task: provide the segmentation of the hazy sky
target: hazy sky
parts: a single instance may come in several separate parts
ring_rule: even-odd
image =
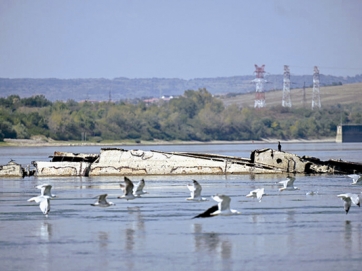
[[[321,74],[342,76],[362,74],[362,0],[356,0],[131,0],[0,0],[0,78],[113,78],[117,77],[140,78],[180,78],[185,79],[248,75],[254,75],[254,64],[260,65],[265,64],[265,71],[271,74],[283,74],[283,65],[289,65],[291,74],[302,75],[313,74],[313,66],[318,66]]]

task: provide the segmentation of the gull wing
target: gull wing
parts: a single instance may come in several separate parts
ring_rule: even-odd
[[[360,207],[360,199],[359,195],[355,194],[351,194],[350,197],[351,200],[353,204],[354,204]]]
[[[287,187],[293,187],[294,185],[295,178],[293,177],[288,177],[287,180]]]
[[[264,188],[259,188],[261,189],[257,189],[256,194],[257,199],[258,199],[260,202],[262,198],[265,193],[264,192]]]
[[[221,195],[217,194],[217,195],[212,196],[213,199],[218,202],[218,205],[219,211],[224,211],[230,209],[230,201],[231,201],[230,197],[225,195]]]
[[[192,184],[187,184],[187,186],[191,193],[191,198],[197,198],[201,196],[202,187],[201,186],[196,180],[195,181],[194,179]]]
[[[352,201],[350,197],[350,194],[348,193],[344,194],[337,195],[337,197],[341,198],[344,202],[344,208],[347,215],[351,206]]]
[[[98,203],[103,204],[107,204],[108,203],[106,199],[107,195],[108,194],[101,194],[103,195],[99,195],[98,198]]]
[[[134,192],[142,192],[145,185],[145,183],[144,179],[141,179],[135,187],[134,185]]]
[[[51,191],[52,185],[48,184],[44,184],[36,186],[36,188],[41,190],[41,195],[44,196],[52,196],[51,193]]]
[[[203,218],[210,217],[214,216],[212,214],[217,211],[219,207],[217,206],[219,205],[215,205],[209,208],[204,212],[198,215],[193,217],[194,218]]]
[[[290,180],[289,177],[288,179],[281,181],[280,181],[277,183],[283,185],[284,189],[285,188],[287,187]]]
[[[124,176],[124,180],[125,184],[124,185],[120,184],[120,186],[123,190],[124,191],[124,195],[133,195],[134,184],[133,183],[129,178],[125,177]]]
[[[357,184],[358,182],[362,180],[361,176],[357,174],[352,174],[350,175],[346,175],[351,178],[352,178],[353,182],[353,184]]]

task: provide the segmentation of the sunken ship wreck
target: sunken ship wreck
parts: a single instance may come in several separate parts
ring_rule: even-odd
[[[305,156],[301,157],[291,153],[269,149],[269,148],[252,151],[249,158],[243,158],[223,155],[186,152],[172,152],[132,150],[127,150],[119,148],[102,148],[99,154],[84,154],[54,151],[50,161],[33,161],[34,171],[34,176],[98,176],[125,175],[129,176],[134,175],[175,175],[228,174],[245,174],[292,173],[349,174],[355,172],[362,172],[362,164],[358,163],[339,160],[334,160],[322,161],[318,158]]]

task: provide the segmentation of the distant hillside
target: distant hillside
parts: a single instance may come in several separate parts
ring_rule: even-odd
[[[215,78],[199,78],[188,80],[173,78],[169,79],[165,78],[131,79],[122,77],[113,79],[58,79],[54,78],[44,79],[14,79],[0,78],[0,96],[5,97],[12,95],[18,95],[22,98],[29,97],[36,95],[43,95],[48,99],[52,101],[60,100],[65,101],[71,99],[77,101],[87,100],[102,101],[107,101],[110,99],[114,101],[151,97],[159,97],[163,95],[182,95],[185,90],[196,90],[200,88],[206,88],[210,93],[215,94],[240,93],[254,92],[255,86],[251,81],[256,77],[250,76],[219,77]],[[342,85],[362,82],[362,75],[357,75],[353,77],[345,77],[327,76],[320,74],[320,86],[335,85]],[[283,79],[283,75],[269,75],[264,78],[268,81],[265,86],[266,91],[278,89],[282,89]],[[291,84],[292,88],[302,88],[304,84],[308,87],[312,85],[312,75],[298,76],[291,75]]]
[[[320,86],[320,92],[321,106],[327,106],[341,104],[362,103],[362,83],[356,83],[352,84],[346,84],[335,86]],[[304,94],[303,88],[299,88],[291,89],[291,98],[292,106],[297,108],[300,107],[306,107],[311,108],[312,98],[312,94],[313,88],[312,87],[308,88],[305,88],[305,97]],[[238,95],[228,95],[221,97],[225,105],[236,104],[240,106],[249,106],[253,107],[255,98],[255,92],[251,92],[253,93],[249,93]],[[282,104],[283,92],[281,89],[276,91],[271,91],[265,92],[266,107],[281,105]]]

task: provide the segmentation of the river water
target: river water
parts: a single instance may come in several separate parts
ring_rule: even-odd
[[[301,190],[279,192],[277,182],[287,178],[284,174],[251,175],[247,174],[223,176],[145,176],[147,194],[134,200],[128,201],[116,198],[122,194],[119,185],[124,177],[87,177],[55,178],[33,177],[0,179],[0,254],[1,270],[224,270],[361,270],[362,256],[362,209],[352,205],[349,213],[345,214],[342,201],[336,195],[348,192],[361,193],[362,186],[353,186],[350,179],[343,175],[297,175],[295,183]],[[322,160],[335,159],[362,162],[362,143],[290,143],[283,145],[283,150],[301,155],[315,156]],[[6,164],[11,159],[25,166],[34,160],[48,161],[54,150],[87,153],[99,153],[100,147],[90,146],[70,147],[0,147],[0,164]],[[188,151],[249,157],[252,150],[271,147],[276,149],[276,144],[253,144],[127,146],[122,148],[133,149],[171,151]],[[217,192],[231,196],[231,207],[242,213],[234,216],[191,219],[216,203],[209,197]],[[51,210],[47,218],[42,213],[37,205],[26,201],[40,192],[34,186],[42,183],[50,183],[57,198],[51,201]],[[196,178],[203,187],[202,194],[210,201],[190,202],[185,200],[190,195],[186,185]],[[108,200],[114,202],[115,206],[104,208],[91,206],[96,196],[104,193],[108,193]],[[264,186],[266,194],[261,202],[244,196],[252,190]],[[137,183],[141,177],[130,177]],[[315,195],[305,195],[309,191],[315,191]]]

